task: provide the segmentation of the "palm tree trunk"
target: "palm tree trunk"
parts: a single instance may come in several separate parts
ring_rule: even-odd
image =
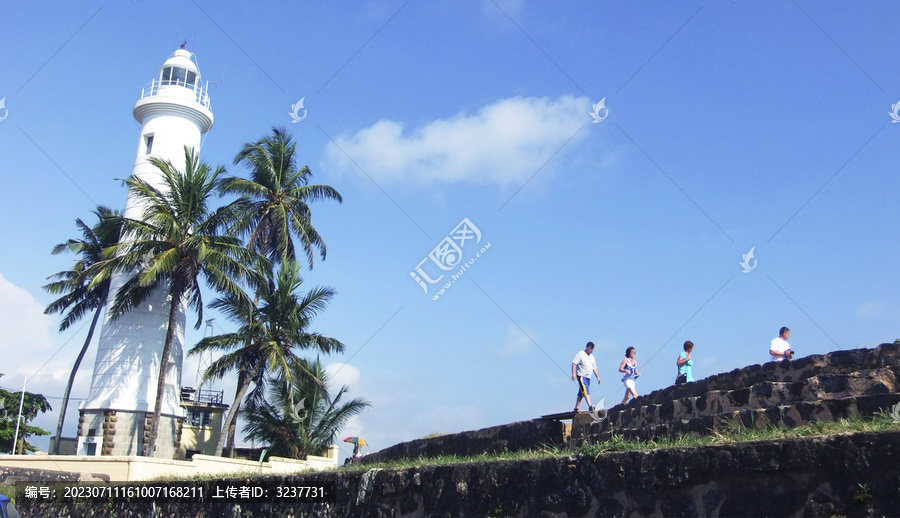
[[[226,447],[223,447],[221,452],[217,449],[216,456],[222,455],[224,451],[224,457],[233,458],[235,446],[236,424],[236,418],[230,420],[230,424],[223,429],[226,431]],[[243,393],[239,392],[247,379],[253,379],[247,376],[246,366],[242,365],[239,372],[238,385],[236,392],[235,399],[232,407],[235,417],[239,411],[242,401],[247,389],[243,389]],[[259,301],[259,294],[257,293],[254,298],[253,307],[257,309]],[[248,382],[247,387],[250,387]]]
[[[236,427],[236,419],[227,427],[226,446],[223,450],[224,457],[233,458]],[[235,407],[235,412],[238,413],[242,402],[242,397],[238,397],[241,385],[242,387],[247,376],[246,366],[242,365],[239,371],[238,384],[238,388],[236,389],[235,400],[233,407]]]
[[[240,403],[243,399],[248,389],[251,382],[254,378],[259,369],[259,365],[256,365],[251,371],[244,381],[239,386],[236,394],[235,399],[223,424],[223,431],[230,430],[235,420]],[[222,456],[226,440],[227,433],[221,433],[215,451],[215,456]]]
[[[230,458],[234,458],[235,452],[236,419],[235,417],[228,428],[227,441],[226,446],[223,451],[223,457]],[[242,402],[237,402],[235,411],[237,415],[239,413]]]
[[[180,303],[182,291],[174,286],[170,292],[172,299],[170,308],[166,339],[160,363],[160,371],[157,386],[157,392],[154,410],[149,437],[144,449],[144,456],[152,456],[154,452],[159,428],[159,424],[164,396],[164,390],[168,364],[177,324],[177,320],[178,306]]]
[[[90,326],[88,334],[72,368],[64,393],[56,433],[56,440],[53,450],[50,454],[58,455],[60,446],[62,432],[65,416],[74,379],[92,339],[93,334],[100,315],[105,304],[99,304],[96,310]]]

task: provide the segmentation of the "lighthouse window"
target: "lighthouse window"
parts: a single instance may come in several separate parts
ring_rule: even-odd
[[[181,86],[192,85],[196,80],[196,73],[187,70],[182,68],[174,67],[168,67],[163,70],[161,84],[164,85],[177,85]]]
[[[183,85],[186,83],[187,70],[180,68],[174,68],[173,78],[176,82],[176,84]]]
[[[152,152],[152,149],[154,137],[153,135],[146,135],[145,138],[145,146],[146,150],[145,154],[149,156]]]

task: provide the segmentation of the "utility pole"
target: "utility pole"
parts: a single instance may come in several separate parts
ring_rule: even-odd
[[[20,426],[24,400],[25,389],[27,382],[27,376],[26,374],[23,384],[22,395],[21,393],[20,403],[17,420],[16,430],[13,443],[11,454],[16,454],[16,449],[18,441],[19,430]]]

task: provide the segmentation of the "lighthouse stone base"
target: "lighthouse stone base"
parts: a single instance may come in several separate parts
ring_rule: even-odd
[[[77,452],[78,455],[98,456],[141,456],[146,442],[149,438],[153,412],[140,412],[121,410],[90,409],[80,411]],[[151,457],[180,460],[185,457],[181,442],[182,429],[184,418],[180,417],[161,415],[155,449]]]

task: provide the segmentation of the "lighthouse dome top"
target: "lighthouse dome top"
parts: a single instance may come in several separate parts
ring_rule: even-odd
[[[177,116],[188,119],[195,123],[203,133],[209,130],[213,121],[207,85],[201,82],[199,70],[194,55],[185,49],[178,49],[170,55],[159,70],[159,75],[143,88],[141,95],[134,108],[134,117],[141,124],[156,116]]]
[[[170,55],[166,61],[160,68],[161,74],[167,68],[181,68],[199,75],[199,71],[194,54],[184,49],[178,49]]]

